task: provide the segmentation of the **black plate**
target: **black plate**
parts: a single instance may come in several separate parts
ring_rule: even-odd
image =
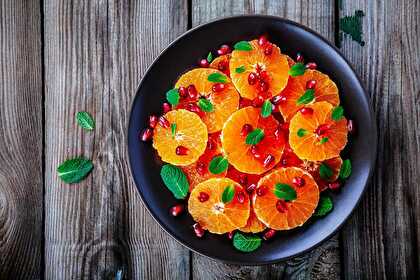
[[[368,97],[360,81],[349,64],[336,48],[313,31],[296,23],[273,16],[239,16],[217,20],[190,30],[168,46],[150,67],[142,79],[133,102],[128,131],[128,148],[132,173],[143,202],[157,222],[171,235],[182,244],[203,255],[230,263],[243,264],[265,264],[284,260],[310,250],[333,235],[346,220],[358,203],[365,189],[375,163],[377,142],[375,122]],[[334,209],[329,215],[322,219],[311,221],[299,229],[278,233],[275,239],[262,245],[257,251],[250,253],[242,253],[234,249],[230,241],[224,236],[206,233],[205,237],[200,239],[195,236],[191,228],[193,221],[189,214],[174,218],[168,214],[168,208],[178,202],[164,186],[159,175],[161,163],[150,143],[139,142],[139,132],[148,125],[148,115],[153,114],[160,114],[166,91],[173,87],[178,77],[187,70],[196,67],[198,58],[205,57],[210,50],[215,52],[221,44],[253,39],[262,34],[268,34],[270,40],[279,46],[283,52],[294,58],[298,51],[302,52],[307,61],[313,61],[317,63],[320,70],[330,76],[336,83],[340,91],[340,97],[347,118],[353,119],[357,127],[358,134],[352,138],[346,153],[352,162],[353,168],[352,174],[340,192],[334,195]]]

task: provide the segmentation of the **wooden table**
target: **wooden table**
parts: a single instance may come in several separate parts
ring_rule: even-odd
[[[239,1],[209,0],[89,0],[2,0],[0,4],[0,279],[113,279],[118,270],[123,270],[126,279],[271,279],[284,278],[307,279],[414,279],[419,276],[420,221],[420,2],[416,0],[363,1],[359,0],[243,0]],[[126,148],[126,130],[130,107],[138,84],[145,70],[162,50],[179,35],[191,28],[215,18],[237,14],[273,14],[303,23],[337,44],[340,38],[340,19],[357,11],[363,11],[363,46],[345,35],[340,48],[362,79],[371,97],[379,130],[379,148],[376,171],[368,190],[358,208],[339,234],[312,252],[284,263],[257,267],[226,265],[192,253],[163,232],[142,205],[129,171]],[[85,181],[76,185],[64,185],[57,176],[56,168],[65,158],[82,154],[94,160],[95,170]],[[75,112],[87,110],[95,116],[97,127],[93,133],[85,133],[75,123]]]

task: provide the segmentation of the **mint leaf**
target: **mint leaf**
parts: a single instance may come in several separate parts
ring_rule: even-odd
[[[315,93],[314,89],[307,89],[304,94],[300,97],[299,98],[296,103],[298,105],[307,104],[314,100],[315,94]]]
[[[167,164],[162,167],[160,174],[163,181],[165,185],[173,194],[177,199],[183,199],[187,196],[189,189],[189,184],[186,176],[180,168],[170,164]]]
[[[216,156],[210,161],[209,166],[209,171],[213,174],[220,174],[227,170],[228,166],[228,160],[222,156]]]
[[[60,165],[57,169],[58,176],[66,183],[78,183],[83,179],[90,173],[93,168],[93,165],[91,160],[81,157],[76,158],[67,160]]]
[[[324,137],[320,140],[319,144],[323,144],[327,142],[328,142],[329,138],[328,137]]]
[[[233,238],[233,246],[238,250],[242,252],[250,252],[254,251],[260,247],[261,245],[262,240],[259,236],[255,235],[245,235],[239,232],[236,232]]]
[[[297,198],[297,194],[294,188],[287,184],[279,183],[278,182],[275,186],[274,193],[277,198],[282,199],[286,201],[291,201],[296,199]]]
[[[272,111],[272,102],[271,104],[270,100],[265,100],[261,108],[261,116],[264,118],[266,118],[271,115]]]
[[[316,208],[314,213],[313,216],[321,217],[326,215],[327,214],[332,211],[333,207],[333,202],[331,198],[331,197],[325,194],[321,194],[318,204],[317,208]]]
[[[242,66],[236,68],[235,71],[237,73],[241,73],[245,72],[246,68],[245,70],[245,66],[242,65]]]
[[[339,176],[343,180],[348,178],[351,175],[352,171],[352,167],[350,159],[345,159],[347,160],[344,160],[340,169]]]
[[[232,201],[235,193],[235,189],[234,186],[230,185],[229,184],[224,190],[222,194],[222,202],[226,204]]]
[[[204,98],[200,98],[198,102],[198,106],[200,107],[202,111],[207,112],[212,112],[214,109],[213,104],[208,100]]]
[[[342,118],[344,114],[344,110],[342,106],[338,106],[333,109],[332,114],[331,116],[334,121],[338,121]]]
[[[241,42],[237,42],[234,46],[235,51],[236,50],[247,51],[251,51],[253,49],[251,44],[249,42],[245,41],[239,41]]]
[[[218,72],[214,72],[216,73],[212,73],[207,77],[208,81],[216,83],[228,83],[228,78],[224,75]]]
[[[302,128],[301,128],[297,131],[297,135],[300,137],[304,137],[303,136],[307,135],[308,131]]]
[[[295,63],[289,70],[288,72],[290,76],[294,77],[299,76],[304,74],[305,70],[305,66],[304,64],[299,62],[300,63]]]
[[[83,111],[77,113],[76,116],[77,123],[83,128],[89,130],[93,130],[95,127],[95,122],[93,118],[88,112]]]
[[[258,128],[257,128],[251,132],[247,135],[246,140],[245,139],[246,144],[251,145],[255,145],[259,143],[264,137],[264,132],[262,129]]]
[[[207,56],[207,59],[208,63],[211,63],[213,59],[213,56],[211,52],[209,52]]]
[[[333,175],[333,171],[327,164],[323,163],[322,163],[319,168],[319,174],[321,178],[325,180],[329,180]]]
[[[171,126],[171,132],[172,138],[175,138],[177,125],[176,123],[172,123]]]
[[[170,104],[175,106],[178,105],[180,99],[180,95],[179,94],[178,89],[174,88],[175,89],[172,89],[167,92],[166,93],[166,97],[168,101]]]

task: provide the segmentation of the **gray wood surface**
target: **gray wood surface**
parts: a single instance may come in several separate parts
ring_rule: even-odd
[[[342,2],[341,16],[354,15],[355,10],[362,10],[365,14],[363,21],[363,34],[366,45],[362,47],[352,40],[345,40],[341,50],[354,66],[369,92],[376,113],[379,140],[376,172],[362,202],[342,232],[344,257],[343,264],[345,279],[418,279],[420,264],[419,260],[420,234],[420,72],[420,2],[392,0],[386,1],[346,1]]]
[[[42,223],[43,199],[43,169],[42,165],[43,141],[42,76],[40,6],[36,1],[15,0],[17,1],[0,1],[0,279],[40,279],[41,271],[42,241],[43,234]]]

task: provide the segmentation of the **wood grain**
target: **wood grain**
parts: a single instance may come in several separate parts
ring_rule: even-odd
[[[41,279],[41,273],[43,190],[42,154],[43,133],[42,120],[42,84],[41,29],[40,6],[36,1],[15,0],[17,1],[0,1],[0,279]]]
[[[164,233],[144,209],[131,178],[126,154],[126,127],[132,100],[141,77],[145,69],[165,46],[187,28],[187,1],[64,1],[44,0],[45,27],[46,101],[46,207],[45,275],[49,279],[99,279],[112,278],[118,269],[123,269],[126,279],[189,279],[189,252]],[[65,159],[80,155],[93,159],[95,170],[85,181],[76,185],[65,185],[56,176],[55,167]],[[85,109],[95,117],[97,125],[94,132],[84,131],[75,124],[74,114]]]
[[[323,275],[333,280],[340,277],[340,261],[339,254],[338,237],[336,236],[310,253],[287,262],[268,266],[261,266],[257,267],[228,265],[210,260],[197,254],[193,254],[192,262],[193,266],[193,277],[197,279],[281,279],[285,278],[298,279],[322,279]],[[304,24],[317,31],[332,42],[334,38],[334,1],[324,1],[320,0],[316,1],[260,1],[256,1],[192,0],[192,21],[193,27],[219,17],[243,14],[255,14],[253,13],[276,15],[290,19]]]
[[[354,66],[365,84],[370,95],[378,123],[379,141],[376,172],[362,202],[343,230],[344,276],[348,279],[418,279],[420,264],[419,260],[420,240],[420,85],[419,79],[420,75],[420,2],[415,0],[400,1],[396,0],[367,2],[360,1],[343,1],[341,16],[354,15],[355,10],[362,10],[365,14],[363,21],[363,39],[367,44],[363,47],[347,38],[343,42],[342,51]]]

